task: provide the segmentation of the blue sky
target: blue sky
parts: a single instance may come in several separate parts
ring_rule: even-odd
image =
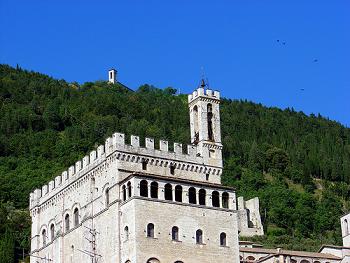
[[[134,89],[147,82],[161,88],[172,86],[184,93],[190,92],[198,85],[203,67],[211,88],[220,90],[225,97],[235,99],[248,99],[268,106],[293,107],[306,113],[320,113],[324,116],[350,126],[350,2],[346,0],[298,0],[288,1],[254,0],[207,1],[203,0],[151,1],[63,0],[34,0],[28,1],[0,0],[0,62],[41,72],[57,78],[81,82],[107,79],[107,70],[112,67],[118,69],[120,81]]]

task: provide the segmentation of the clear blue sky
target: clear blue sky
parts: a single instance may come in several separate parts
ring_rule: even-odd
[[[306,113],[318,113],[350,126],[350,0],[294,0],[290,1],[250,0],[211,1],[199,0],[154,1],[56,0],[22,0],[0,0],[0,62],[33,70],[70,81],[86,82],[107,78],[107,71],[111,66],[119,70],[119,81],[134,89],[145,82],[163,88],[170,86],[180,89],[182,93],[191,92],[198,84],[203,66],[211,87],[220,90],[225,97],[235,99],[246,99],[281,108],[293,107]]]

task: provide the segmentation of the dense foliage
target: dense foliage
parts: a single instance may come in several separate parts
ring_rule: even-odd
[[[29,232],[27,220],[28,214],[24,209],[28,206],[28,198],[30,191],[46,183],[111,135],[115,131],[157,138],[163,138],[173,141],[189,143],[189,120],[186,95],[176,95],[176,90],[169,88],[162,90],[149,85],[143,85],[136,92],[132,92],[117,84],[113,85],[102,81],[86,83],[82,85],[53,79],[45,75],[0,64],[0,248],[6,247],[9,251],[21,247],[28,248],[26,237]],[[315,248],[322,243],[340,244],[339,217],[347,208],[350,195],[350,129],[320,116],[307,116],[301,112],[296,112],[292,109],[281,110],[276,108],[269,108],[250,102],[223,99],[221,110],[225,168],[222,183],[236,187],[239,194],[247,198],[257,196],[261,198],[261,212],[267,236],[258,240],[268,245],[278,245],[290,248],[305,249]],[[14,232],[23,229],[20,236]]]

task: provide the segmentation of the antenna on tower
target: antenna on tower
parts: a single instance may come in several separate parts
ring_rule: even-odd
[[[209,83],[208,78],[207,78],[205,73],[204,66],[201,66],[201,82],[200,86],[204,88],[206,87],[209,88]]]

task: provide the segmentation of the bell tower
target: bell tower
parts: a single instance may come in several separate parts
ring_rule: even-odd
[[[213,91],[208,88],[203,78],[198,89],[188,96],[188,100],[190,117],[191,143],[197,145],[197,155],[202,157],[204,164],[218,167],[222,167],[222,146],[221,139],[220,116],[220,111],[219,107],[220,101],[220,95],[219,91]]]

